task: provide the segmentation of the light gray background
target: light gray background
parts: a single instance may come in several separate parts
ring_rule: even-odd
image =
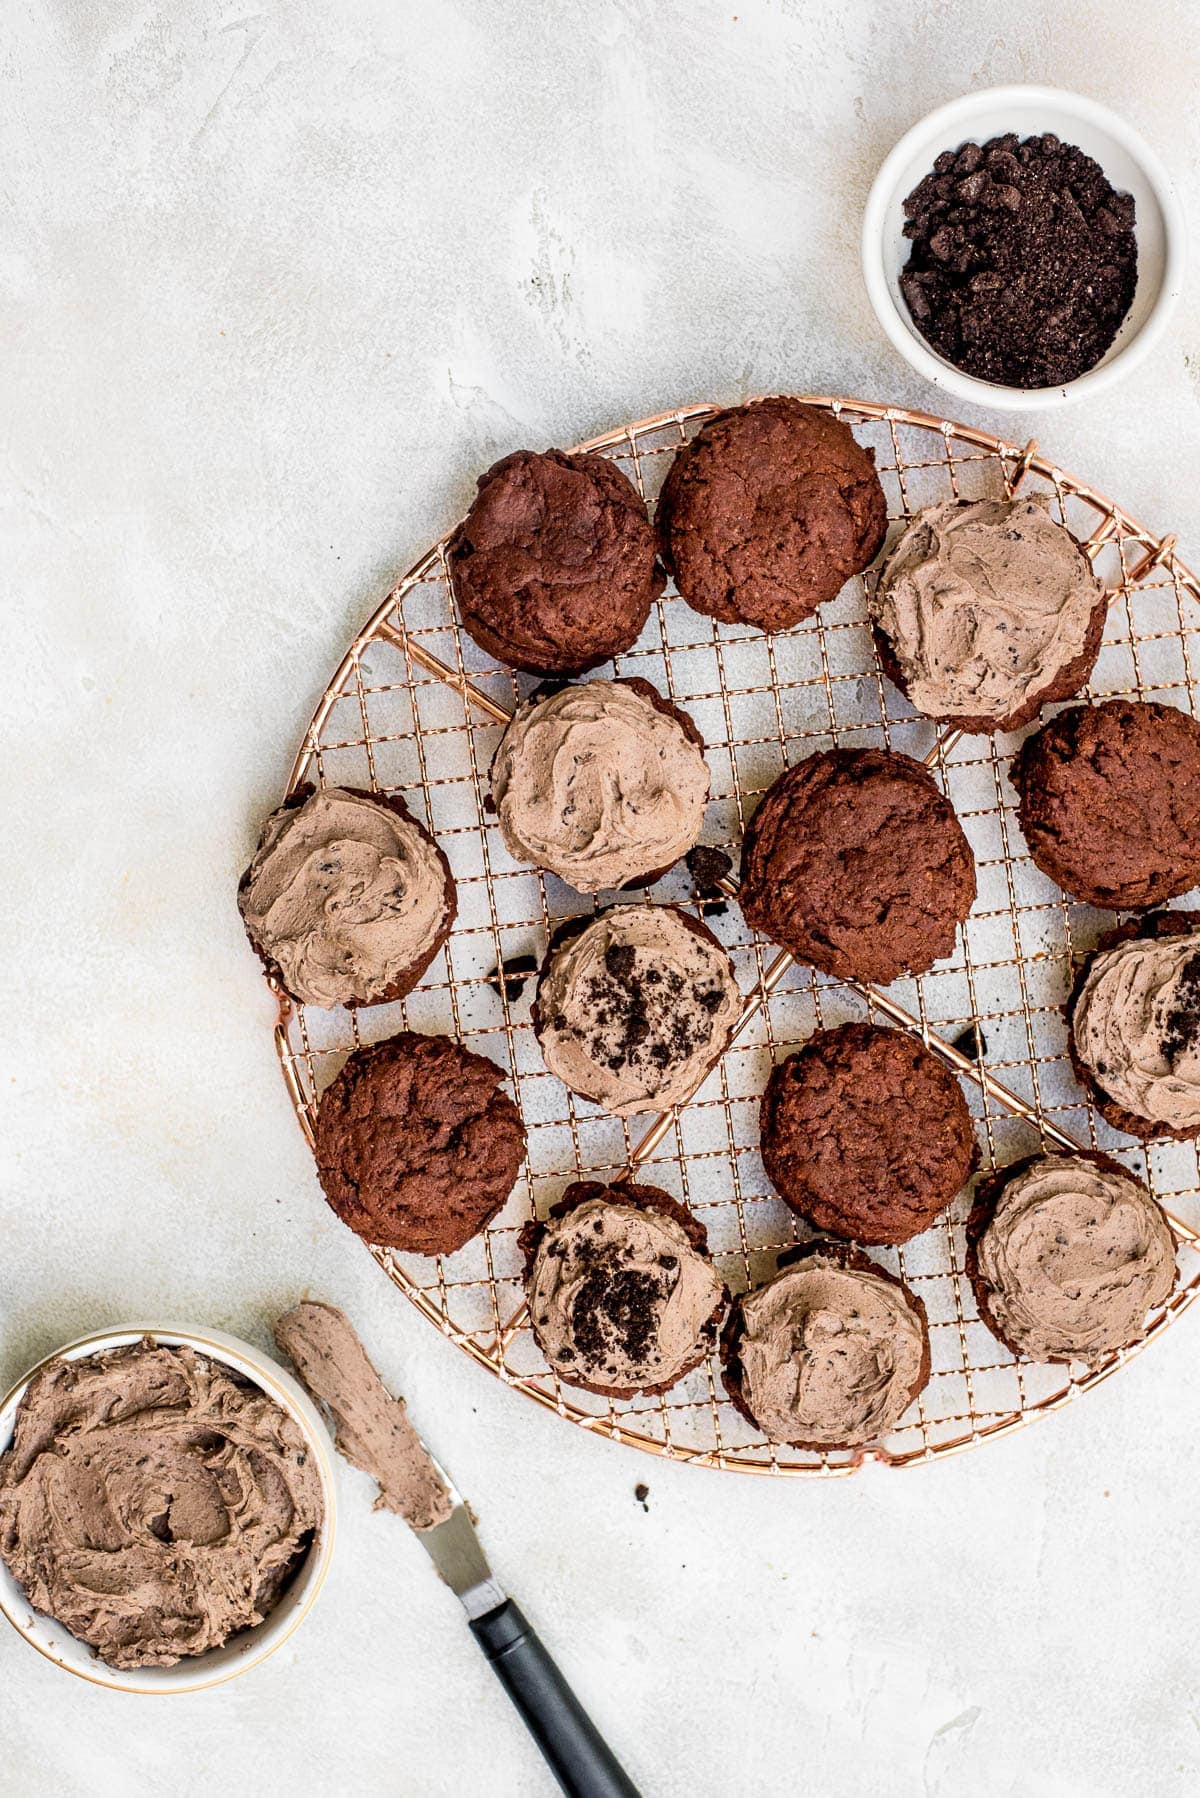
[[[273,1060],[270,1000],[239,932],[233,886],[329,671],[386,584],[461,512],[476,471],[507,449],[567,442],[678,403],[805,387],[937,405],[884,344],[860,287],[856,231],[872,168],[908,123],[965,88],[1021,78],[1063,84],[1120,108],[1164,156],[1193,215],[1200,167],[1196,4],[712,0],[408,3],[391,0],[7,0],[0,14],[0,478],[7,769],[0,917],[7,1030],[0,1097],[0,1384],[71,1333],[137,1313],[183,1314],[265,1341],[265,1320],[307,1288],[345,1305],[479,1510],[497,1570],[525,1602],[649,1797],[783,1793],[1096,1797],[1193,1792],[1200,1776],[1196,1649],[1197,1317],[1065,1415],[941,1466],[826,1485],[778,1484],[669,1466],[588,1438],[506,1391],[421,1321],[325,1208]],[[540,1795],[553,1789],[419,1549],[349,1473],[337,1562],[317,1612],[270,1665],[220,1691],[179,1701],[137,1701],[76,1685],[0,1634],[0,1789],[7,1793]],[[1200,318],[1195,280],[1166,342],[1127,388],[1037,426],[1046,449],[1200,558]]]

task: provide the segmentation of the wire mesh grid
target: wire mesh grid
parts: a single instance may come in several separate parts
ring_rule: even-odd
[[[767,1443],[725,1399],[717,1365],[705,1364],[664,1395],[614,1402],[562,1384],[546,1366],[526,1322],[517,1234],[529,1216],[543,1215],[572,1179],[639,1177],[680,1197],[706,1226],[715,1262],[735,1292],[768,1277],[779,1251],[810,1234],[773,1193],[758,1153],[758,1104],[771,1066],[819,1028],[868,1017],[917,1033],[964,1078],[987,1169],[1043,1147],[1101,1147],[1146,1179],[1172,1218],[1181,1266],[1173,1298],[1149,1320],[1148,1342],[1200,1292],[1200,1168],[1194,1143],[1131,1144],[1102,1121],[1072,1076],[1063,1010],[1074,966],[1112,917],[1070,902],[1027,858],[1007,769],[1019,737],[965,737],[922,720],[880,673],[858,579],[804,626],[774,637],[702,617],[669,590],[615,673],[645,676],[691,714],[705,737],[713,787],[702,840],[737,854],[746,817],[783,767],[831,745],[882,744],[924,759],[955,806],[977,859],[978,897],[951,959],[882,990],[825,977],[774,950],[746,927],[735,903],[706,903],[679,868],[654,887],[654,898],[699,909],[731,954],[746,1002],[728,1052],[687,1104],[663,1116],[616,1120],[570,1092],[544,1069],[530,1022],[531,987],[512,994],[495,969],[516,954],[540,957],[557,922],[620,900],[614,893],[591,900],[509,857],[487,803],[489,765],[510,712],[536,681],[499,667],[457,629],[442,540],[400,582],[352,644],[310,724],[289,783],[345,784],[402,794],[443,845],[458,883],[459,915],[451,937],[417,990],[398,1005],[332,1013],[281,1003],[275,1040],[288,1088],[309,1141],[318,1098],[353,1047],[407,1029],[450,1032],[509,1072],[528,1130],[528,1159],[509,1203],[489,1228],[456,1254],[436,1259],[371,1249],[386,1273],[446,1335],[511,1385],[592,1432],[683,1461],[774,1475],[845,1474],[869,1459],[905,1466],[963,1449],[1067,1403],[1137,1351],[1117,1353],[1094,1369],[1018,1362],[982,1324],[964,1268],[967,1193],[927,1232],[899,1249],[871,1251],[915,1288],[928,1308],[932,1378],[891,1437],[872,1451],[817,1453]],[[940,500],[1040,490],[1087,550],[1113,597],[1090,695],[1161,698],[1197,714],[1200,584],[1164,540],[1036,453],[934,417],[857,400],[803,396],[842,418],[875,453],[894,534],[916,509]],[[700,405],[626,427],[580,446],[615,458],[652,506],[673,453],[716,408]]]

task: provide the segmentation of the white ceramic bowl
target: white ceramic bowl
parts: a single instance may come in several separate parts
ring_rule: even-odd
[[[1135,131],[1117,115],[1089,99],[1049,87],[1018,85],[973,92],[930,113],[900,139],[879,170],[868,197],[862,231],[862,260],[868,294],[881,325],[896,349],[921,375],[945,391],[977,405],[1009,411],[1044,411],[1083,397],[1099,394],[1136,367],[1159,339],[1183,286],[1186,241],[1182,215],[1169,178],[1156,155]],[[1134,195],[1139,267],[1134,302],[1112,345],[1098,364],[1072,382],[1053,388],[1020,389],[982,381],[958,370],[931,347],[915,327],[899,287],[899,277],[911,247],[903,235],[903,202],[942,151],[1012,131],[1024,137],[1049,131],[1081,148],[1098,162],[1116,189]]]
[[[101,1687],[152,1695],[191,1692],[221,1683],[262,1662],[292,1634],[312,1608],[329,1566],[335,1537],[337,1504],[335,1458],[324,1424],[314,1405],[295,1380],[267,1356],[238,1339],[215,1330],[193,1330],[173,1324],[137,1323],[122,1328],[96,1332],[66,1345],[31,1368],[0,1402],[0,1453],[10,1445],[17,1407],[33,1375],[52,1361],[78,1359],[135,1343],[147,1335],[169,1346],[184,1345],[228,1367],[260,1387],[294,1418],[307,1440],[320,1474],[324,1508],[324,1523],[304,1562],[275,1607],[261,1624],[206,1654],[182,1659],[172,1667],[110,1668],[56,1621],[35,1612],[9,1570],[0,1562],[0,1610],[27,1643],[55,1664]]]

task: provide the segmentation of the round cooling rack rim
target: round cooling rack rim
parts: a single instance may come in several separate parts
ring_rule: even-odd
[[[917,1465],[1006,1434],[1098,1384],[1159,1335],[1200,1292],[1200,1239],[1190,1223],[1166,1206],[1187,1269],[1139,1342],[1090,1368],[1019,1364],[983,1330],[964,1271],[961,1217],[950,1216],[898,1252],[899,1271],[946,1313],[930,1318],[941,1399],[922,1394],[892,1439],[870,1450],[801,1454],[754,1436],[724,1397],[712,1362],[655,1402],[587,1404],[589,1394],[563,1385],[533,1355],[507,1211],[483,1234],[479,1259],[466,1272],[372,1246],[370,1253],[424,1315],[480,1364],[545,1407],[596,1434],[670,1459],[758,1474],[837,1476],[871,1463]],[[890,989],[822,981],[747,933],[737,943],[752,978],[728,1057],[775,1059],[781,1034],[772,1007],[802,996],[818,1029],[834,996],[913,1034],[974,1087],[989,1158],[1008,1159],[1006,1125],[1031,1127],[1047,1147],[1095,1148],[1098,1120],[1080,1098],[1051,1104],[1038,1081],[1065,1058],[1041,1046],[1054,1010],[1034,981],[1072,965],[1072,908],[1024,893],[1027,872],[1010,839],[995,741],[928,726],[933,740],[916,752],[948,791],[958,779],[995,790],[960,815],[995,834],[999,853],[981,864],[995,888],[993,908],[978,910],[980,928],[1006,928],[1014,945],[1010,959],[984,960],[963,941],[958,974],[972,1001],[951,1023],[975,1029],[975,1053],[967,1054],[942,1023],[927,989],[941,970]],[[501,990],[502,1023],[473,1023],[480,975],[455,973],[454,937],[490,936],[499,967],[511,924],[497,909],[496,891],[514,878],[494,871],[476,734],[506,724],[520,691],[509,669],[468,665],[450,596],[445,554],[449,531],[408,570],[355,636],[316,709],[291,772],[288,793],[307,780],[335,781],[329,764],[347,753],[366,765],[360,785],[389,787],[383,756],[405,733],[379,729],[372,709],[382,696],[402,702],[416,750],[410,780],[436,836],[457,837],[487,904],[483,925],[458,924],[447,949],[447,979],[430,985],[449,1003],[440,1028],[500,1036],[518,1095],[550,1077],[522,1062],[529,1032]],[[1114,666],[1127,650],[1134,693],[1182,687],[1193,715],[1198,710],[1191,658],[1200,650],[1200,583],[1176,554],[1174,536],[1157,537],[1107,497],[1042,456],[1035,440],[1019,447],[977,428],[897,406],[826,395],[798,395],[856,428],[877,428],[880,476],[894,485],[896,520],[929,502],[914,488],[938,480],[958,498],[968,473],[999,477],[1010,496],[1025,480],[1044,482],[1065,523],[1068,504],[1089,514],[1071,525],[1093,563],[1112,560],[1110,616],[1119,613],[1128,636],[1113,638]],[[670,596],[657,602],[658,646],[629,652],[652,661],[677,704],[714,706],[710,756],[731,771],[724,802],[738,836],[761,777],[747,790],[741,758],[770,750],[788,764],[790,749],[861,728],[881,732],[886,743],[923,721],[893,712],[873,648],[852,656],[861,619],[811,620],[819,670],[780,672],[785,640],[810,642],[804,629],[778,638],[723,632]],[[785,1246],[764,1194],[747,1192],[741,1175],[743,1098],[722,1061],[719,1099],[702,1099],[709,1082],[683,1107],[651,1119],[636,1140],[623,1124],[624,1156],[607,1147],[598,1163],[586,1146],[594,1111],[565,1096],[566,1116],[529,1129],[568,1131],[573,1159],[544,1173],[546,1179],[675,1175],[694,1211],[734,1230],[716,1256],[745,1270]],[[337,1041],[314,1043],[307,1016],[274,985],[280,1008],[274,1038],[289,1095],[311,1146],[320,1065],[361,1042],[359,1013],[343,1014]],[[601,434],[575,447],[632,463],[631,478],[649,502],[653,479],[695,426],[726,408],[696,403]],[[1148,1148],[1124,1146],[1127,1153],[1143,1152],[1156,1197],[1200,1202],[1200,1169],[1158,1173]],[[1137,590],[1155,585],[1172,594],[1177,617],[1138,635],[1129,602]],[[723,1117],[724,1147],[691,1149],[684,1134],[683,1113]],[[734,714],[751,701],[773,702],[778,736],[738,734]],[[823,688],[829,721],[792,731],[780,697],[806,702]],[[715,691],[676,693],[676,679],[690,656],[717,670]],[[551,919],[544,876],[524,870],[537,895],[520,926],[548,935]],[[712,1201],[689,1195],[689,1168],[730,1177],[730,1197]],[[1002,1037],[1025,1032],[1025,1053],[989,1064],[980,1034],[985,1028]],[[439,824],[437,805],[461,786],[476,806],[474,821]],[[426,688],[453,693],[463,715],[431,724],[423,716]],[[985,1004],[979,986],[1012,976],[1011,1005]],[[376,648],[402,663],[387,681],[363,665]],[[673,642],[666,607],[685,607],[691,638]],[[328,733],[343,703],[359,721],[351,738]],[[530,1156],[524,1215],[546,1194]],[[755,681],[741,683],[730,666],[752,643]],[[432,775],[426,750],[467,772]],[[838,713],[843,691],[868,715],[847,720]],[[1040,948],[1024,946],[1029,918],[1044,932]],[[421,600],[423,621],[405,618],[405,601]],[[1082,1137],[1055,1119],[1085,1117]],[[906,456],[904,432],[929,439]],[[983,1394],[1003,1376],[1004,1399]],[[1184,600],[1197,616],[1185,626]]]

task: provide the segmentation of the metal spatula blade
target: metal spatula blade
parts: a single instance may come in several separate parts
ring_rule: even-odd
[[[637,1790],[620,1766],[519,1607],[497,1584],[477,1535],[470,1509],[443,1467],[430,1455],[453,1507],[449,1517],[428,1529],[415,1531],[440,1575],[462,1603],[474,1635],[568,1798],[638,1798]]]

